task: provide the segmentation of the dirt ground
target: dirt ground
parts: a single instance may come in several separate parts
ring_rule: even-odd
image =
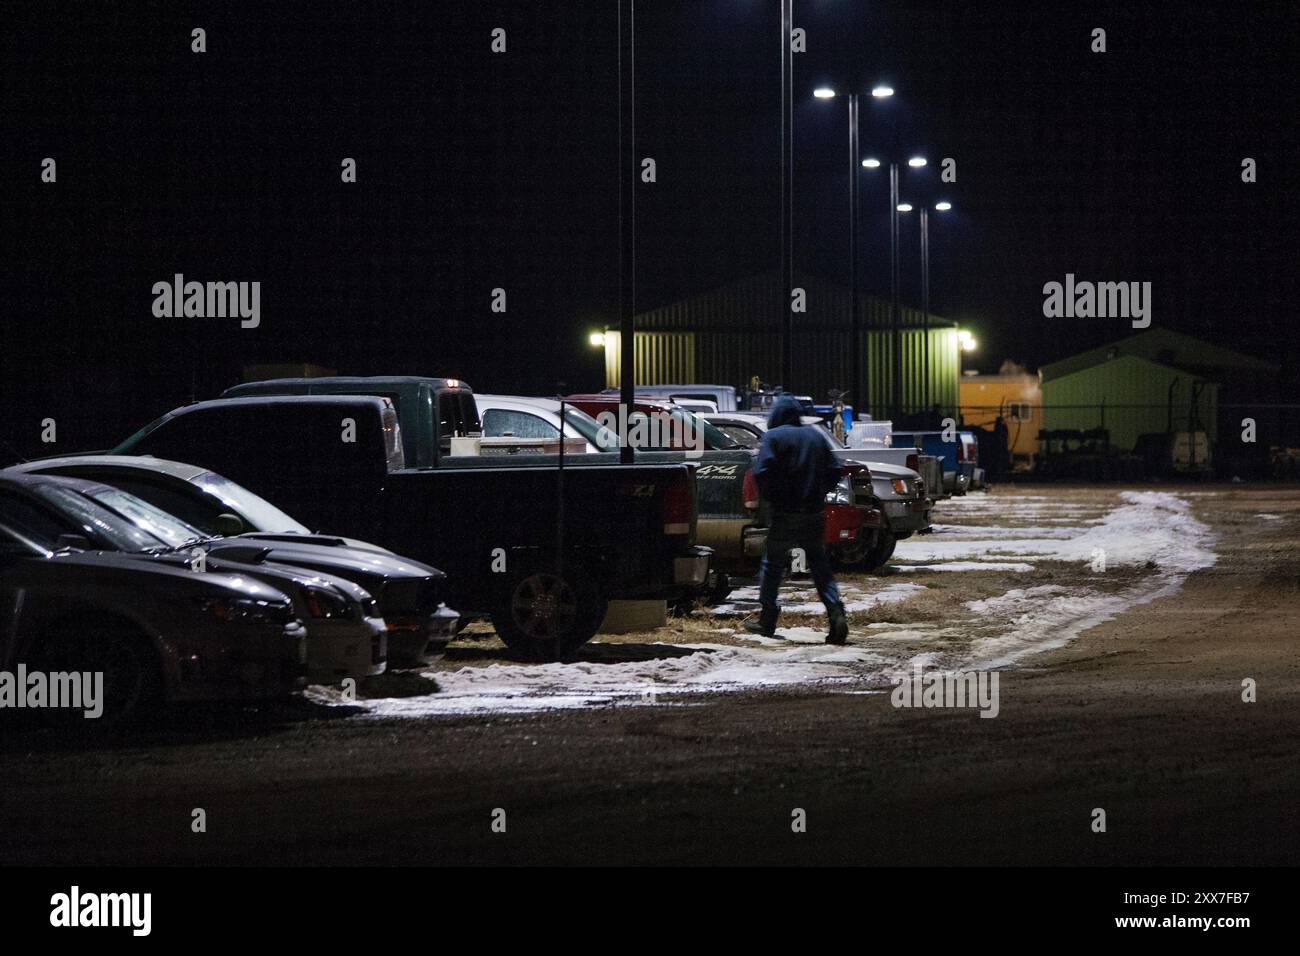
[[[598,706],[520,714],[475,714],[417,719],[357,719],[347,710],[302,702],[281,708],[179,714],[163,729],[92,743],[25,732],[0,741],[0,863],[411,863],[1285,864],[1300,863],[1300,744],[1300,489],[1293,486],[1173,486],[1217,536],[1215,565],[1190,574],[1175,594],[1142,604],[1083,633],[1063,648],[1026,657],[1002,672],[998,719],[981,719],[971,710],[895,709],[887,692],[835,692],[806,687],[685,695],[651,706]],[[930,589],[923,598],[854,615],[855,633],[874,623],[940,623],[962,602],[1020,585],[1024,576],[983,571],[905,575]],[[598,654],[632,657],[662,643],[727,640],[711,618],[605,641]],[[500,660],[493,637],[484,635],[455,644],[443,671]],[[1043,487],[1032,491],[1077,504],[1118,491]],[[1032,584],[1080,573],[1045,561]],[[1242,702],[1242,681],[1256,681],[1258,701]],[[194,809],[205,810],[207,832],[193,832]],[[1092,829],[1096,808],[1105,810],[1106,832]],[[796,810],[804,811],[806,833],[791,828]]]

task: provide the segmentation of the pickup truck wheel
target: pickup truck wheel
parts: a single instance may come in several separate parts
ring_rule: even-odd
[[[573,652],[595,634],[605,615],[607,603],[599,588],[590,576],[580,571],[567,571],[562,575],[540,570],[526,573],[509,583],[504,601],[492,612],[492,622],[498,634],[508,647],[533,659],[556,659]]]
[[[865,566],[868,571],[874,571],[880,568],[892,557],[898,540],[890,530],[882,530],[876,544],[867,555],[865,561]]]
[[[857,568],[863,565],[871,552],[872,544],[870,536],[864,531],[860,531],[856,539],[850,543],[837,545],[831,550],[831,556],[838,568],[850,569]]]

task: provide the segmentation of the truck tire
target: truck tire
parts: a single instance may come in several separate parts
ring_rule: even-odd
[[[509,648],[531,660],[553,660],[565,657],[590,640],[603,621],[608,604],[596,582],[583,569],[566,569],[561,575],[551,570],[534,569],[518,573],[507,582],[503,597],[491,614],[491,620],[498,635]]]
[[[729,575],[718,572],[706,599],[706,603],[712,608],[727,602],[733,588]]]
[[[857,569],[862,567],[871,553],[874,543],[869,535],[859,531],[858,538],[849,544],[837,545],[830,549],[830,554],[837,569]]]
[[[865,562],[865,566],[868,571],[874,571],[886,564],[893,554],[898,540],[890,530],[882,530],[876,544],[867,556]]]

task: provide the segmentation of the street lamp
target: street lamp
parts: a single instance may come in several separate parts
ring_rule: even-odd
[[[928,323],[929,313],[929,208],[923,205],[920,211],[920,237],[921,259],[923,360],[923,401],[926,411],[930,406],[930,376]],[[975,340],[968,331],[962,330],[958,337],[963,351],[971,351],[976,347]],[[944,212],[951,210],[952,204],[947,201],[939,201],[933,206],[936,211]],[[911,212],[912,206],[905,204],[898,209],[903,212]]]
[[[898,249],[899,231],[898,214],[912,211],[911,205],[899,202],[899,174],[897,160],[891,159],[889,163],[890,191],[891,305],[892,376],[891,399],[891,416],[896,422],[902,414],[902,354],[901,313],[899,301],[899,260]],[[909,167],[918,168],[926,165],[926,158],[914,155],[908,161]],[[875,169],[883,165],[879,159],[869,158],[862,161],[864,167]]]
[[[860,159],[859,141],[858,94],[854,92],[848,95],[849,171],[849,234],[851,366],[852,392],[855,414],[865,407],[866,390],[862,367],[860,323],[859,267],[858,262],[858,167],[867,164]],[[824,87],[814,90],[814,96],[819,99],[832,99],[836,94],[832,88]]]
[[[874,169],[882,165],[878,159],[860,157],[858,93],[848,93],[849,169],[849,237],[852,386],[855,411],[865,408],[866,387],[862,369],[858,249],[859,218],[858,167]],[[897,237],[897,164],[891,162],[891,283],[894,323],[895,372],[894,377],[895,408],[897,408],[901,374],[901,354],[899,346]],[[886,85],[877,85],[870,94],[878,100],[892,97],[895,91]],[[813,95],[816,99],[831,100],[837,95],[832,87],[815,88]],[[919,165],[924,165],[925,160],[919,157]],[[917,157],[909,162],[917,166]]]

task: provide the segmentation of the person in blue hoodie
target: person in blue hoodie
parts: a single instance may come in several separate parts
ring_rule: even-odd
[[[760,620],[745,625],[750,632],[773,637],[780,609],[776,599],[792,548],[803,549],[820,598],[827,609],[830,626],[827,643],[842,644],[847,640],[847,622],[824,542],[824,499],[841,479],[842,469],[828,441],[811,427],[801,424],[802,409],[796,399],[786,394],[777,398],[768,417],[768,427],[762,439],[753,471],[761,497],[769,504],[770,520],[766,547],[760,570]]]

